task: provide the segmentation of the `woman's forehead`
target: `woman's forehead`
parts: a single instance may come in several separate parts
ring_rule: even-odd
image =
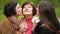
[[[33,5],[29,4],[24,5],[26,6],[33,7],[31,6]]]

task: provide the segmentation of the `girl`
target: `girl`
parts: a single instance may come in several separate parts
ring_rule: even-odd
[[[18,31],[20,27],[19,26],[20,23],[18,19],[17,18],[17,17],[22,15],[22,11],[19,5],[19,3],[15,2],[11,2],[7,3],[4,7],[4,15],[6,16],[6,20],[5,18],[2,23],[0,25],[0,34],[16,34],[16,31]]]
[[[39,22],[33,32],[33,34],[60,34],[59,32],[60,28],[60,25],[57,19],[55,14],[55,10],[53,4],[51,2],[47,1],[40,1],[38,9],[39,9],[39,13],[41,21]]]
[[[24,10],[22,12],[24,17],[25,18],[21,19],[21,23],[25,23],[24,24],[25,29],[24,27],[24,33],[27,34],[32,34],[32,30],[34,29],[36,25],[40,20],[39,21],[38,17],[35,16],[36,12],[36,9],[33,3],[29,2],[25,2],[22,6],[22,10]],[[36,20],[37,20],[37,21],[36,22]]]

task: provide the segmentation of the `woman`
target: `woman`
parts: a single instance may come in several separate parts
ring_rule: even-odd
[[[6,20],[5,18],[2,23],[0,25],[0,34],[16,34],[16,33],[19,29],[20,28],[19,25],[20,23],[17,17],[21,15],[22,15],[22,13],[21,9],[19,5],[19,3],[15,2],[11,2],[7,3],[4,7],[4,15],[6,16]]]
[[[36,12],[36,9],[33,3],[29,2],[25,2],[22,6],[22,10],[24,10],[22,12],[24,17],[25,18],[21,19],[21,23],[23,23],[25,28],[24,29],[24,33],[27,34],[32,34],[32,30],[34,29],[36,23],[40,22],[39,21],[38,17],[35,16]],[[37,21],[36,22],[36,20],[37,20]]]
[[[60,34],[58,31],[60,30],[60,25],[57,19],[55,14],[55,10],[53,4],[51,2],[47,1],[40,1],[38,9],[39,9],[39,13],[41,21],[39,22],[33,32],[33,34]]]

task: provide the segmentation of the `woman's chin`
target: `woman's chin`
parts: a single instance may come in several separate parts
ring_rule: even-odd
[[[19,16],[23,16],[21,15],[15,15],[18,17]]]

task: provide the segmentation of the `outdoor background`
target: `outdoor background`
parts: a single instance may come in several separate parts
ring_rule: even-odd
[[[3,13],[4,9],[4,5],[9,2],[12,1],[14,1],[19,2],[19,3],[21,7],[23,3],[29,1],[29,2],[33,2],[35,5],[37,7],[40,1],[41,0],[0,0],[0,23],[5,17]],[[48,0],[51,1],[54,5],[57,18],[60,18],[60,0]],[[21,17],[20,16],[20,18],[21,18]]]

